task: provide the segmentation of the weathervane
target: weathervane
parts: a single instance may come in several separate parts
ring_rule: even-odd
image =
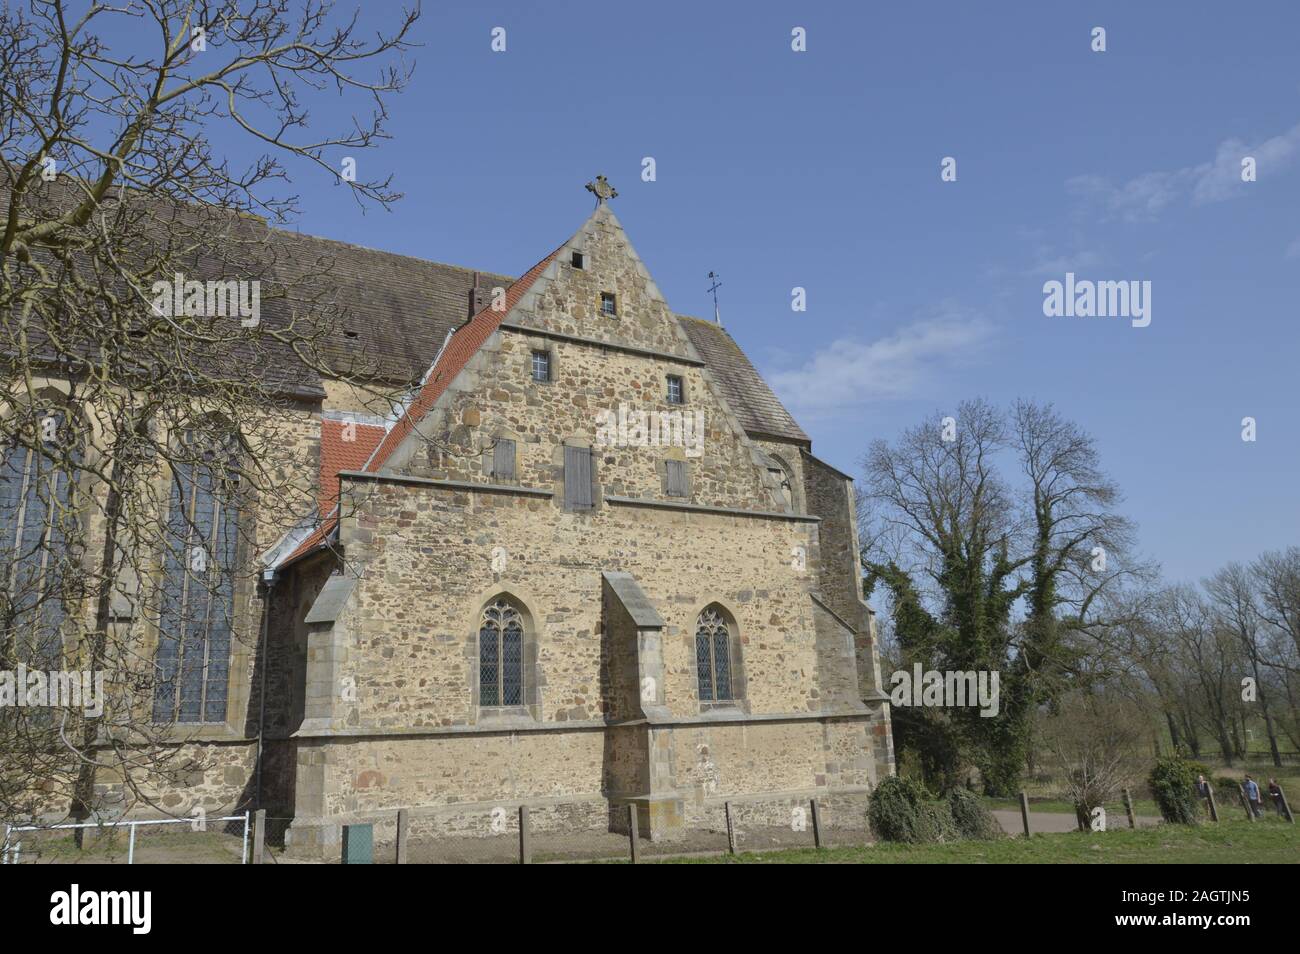
[[[597,206],[611,199],[618,196],[617,190],[612,187],[604,175],[598,175],[595,182],[588,182],[585,187],[590,192],[597,196]]]
[[[717,289],[722,286],[718,280],[719,276],[714,272],[710,271],[707,276],[714,282],[707,291],[712,292],[715,309],[715,323],[720,325],[720,315],[717,296]]]

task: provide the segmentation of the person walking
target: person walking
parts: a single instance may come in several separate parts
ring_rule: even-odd
[[[1250,810],[1254,817],[1258,818],[1262,816],[1262,811],[1260,797],[1260,790],[1258,785],[1249,774],[1246,774],[1243,786],[1243,790],[1247,800]]]
[[[1276,811],[1280,818],[1283,814],[1283,802],[1282,791],[1275,778],[1269,778],[1268,793]]]

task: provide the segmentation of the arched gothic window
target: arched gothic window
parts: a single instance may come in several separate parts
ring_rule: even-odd
[[[518,609],[504,598],[496,598],[485,607],[481,616],[479,634],[479,705],[484,707],[499,706],[517,706],[523,704],[523,662],[524,620]]]
[[[4,619],[0,623],[6,631],[1,644],[20,651],[27,664],[55,669],[61,649],[60,629],[65,617],[65,588],[79,576],[69,545],[75,535],[76,516],[72,501],[72,466],[70,454],[75,454],[75,439],[68,416],[61,410],[30,409],[12,423],[19,431],[12,443],[0,449],[0,584],[3,588]]]
[[[696,652],[699,695],[701,702],[720,702],[733,700],[734,684],[731,645],[731,630],[719,607],[712,605],[704,609],[697,618],[696,639]]]
[[[192,434],[183,435],[179,457],[172,465],[173,477],[165,537],[164,569],[160,605],[153,716],[156,722],[217,723],[225,721],[234,607],[234,579],[238,530],[234,456],[229,447],[207,448]]]

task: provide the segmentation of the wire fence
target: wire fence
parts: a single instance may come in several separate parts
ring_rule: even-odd
[[[242,864],[250,858],[251,812],[245,814],[208,818],[131,819],[46,825],[6,825],[0,848],[0,864],[48,864],[71,863],[113,864]]]

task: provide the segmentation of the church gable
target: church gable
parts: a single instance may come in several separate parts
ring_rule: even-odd
[[[554,267],[508,320],[511,325],[697,361],[701,360],[627,237],[619,220],[603,202],[557,255]]]
[[[389,434],[390,453],[368,469],[436,479],[513,484],[552,492],[564,509],[599,509],[605,496],[654,498],[676,503],[783,512],[788,504],[762,453],[749,439],[608,207],[602,203],[572,238],[511,288],[500,311],[490,307],[470,322],[482,340],[458,369],[444,356],[427,375],[423,395],[413,403],[405,435]],[[590,453],[580,479],[590,490],[573,498],[575,449]],[[454,336],[445,352],[459,345]]]

